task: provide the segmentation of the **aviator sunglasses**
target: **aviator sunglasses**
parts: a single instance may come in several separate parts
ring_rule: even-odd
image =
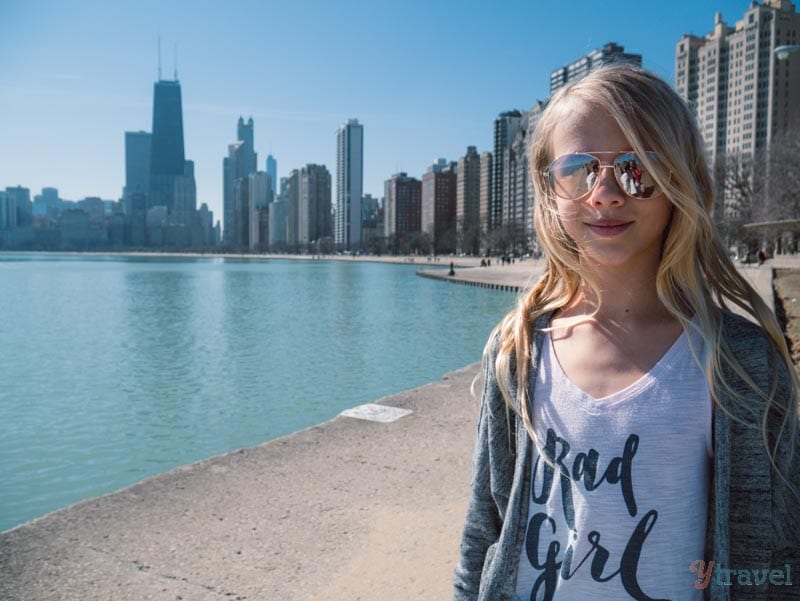
[[[600,177],[601,169],[612,168],[619,187],[629,196],[639,198],[649,198],[659,195],[661,191],[651,174],[638,155],[633,152],[625,152],[616,156],[611,164],[605,164],[596,156],[589,152],[565,154],[555,159],[544,172],[551,187],[559,197],[568,200],[578,200],[590,192]],[[653,152],[647,152],[648,159],[652,162],[657,162],[657,155]],[[607,152],[592,151],[598,154],[611,154]]]

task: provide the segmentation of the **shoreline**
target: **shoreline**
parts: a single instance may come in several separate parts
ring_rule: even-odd
[[[119,482],[116,487],[98,491],[91,496],[82,498],[70,499],[67,504],[54,507],[41,507],[47,512],[39,514],[35,513],[23,521],[15,523],[13,522],[0,529],[0,533],[7,532],[16,528],[43,518],[53,513],[72,506],[88,499],[99,498],[122,490],[153,477],[192,463],[191,458],[187,458],[190,462],[163,466],[159,472],[139,475],[139,479]],[[40,257],[75,257],[80,260],[85,256],[91,257],[110,258],[112,264],[115,257],[139,257],[139,256],[171,259],[177,255],[173,253],[111,253],[99,252],[95,253],[39,251],[35,252],[21,251],[0,251],[0,256],[25,257],[35,261]],[[261,444],[300,432],[305,428],[312,427],[318,422],[306,421],[306,424],[297,424],[303,427],[293,432],[282,433],[276,438],[269,437],[258,440],[249,440],[246,444]],[[398,256],[396,257],[357,257],[356,260],[401,264],[410,257]],[[420,275],[419,267],[424,267],[426,272],[446,274],[448,269],[443,265],[434,266],[432,261],[415,265]],[[237,255],[233,258],[268,260],[280,260],[288,257],[283,255],[255,255],[241,256]],[[460,276],[467,271],[479,272],[485,275],[489,275],[490,269],[474,269],[470,267],[457,267]],[[183,253],[178,256],[179,260],[185,257],[196,258],[209,258],[209,256],[195,253]],[[199,457],[194,461],[198,461],[221,454],[220,450],[216,450],[211,454]],[[349,257],[322,257],[326,259],[344,261],[354,260]],[[445,369],[461,369],[458,362],[449,364]],[[310,260],[312,256],[293,256],[297,259]],[[443,371],[430,375],[436,377],[441,376]],[[423,385],[418,379],[413,385]],[[228,255],[221,254],[214,257],[228,257]],[[383,394],[391,394],[391,388]],[[18,263],[24,267],[25,261]],[[69,264],[66,259],[63,264]],[[434,285],[433,290],[439,290]],[[320,418],[327,419],[327,415]],[[473,259],[477,262],[481,259]]]
[[[327,422],[251,447],[235,450],[152,476],[119,490],[75,503],[0,533],[0,597],[11,600],[112,598],[195,599],[244,599],[287,598],[315,601],[380,597],[384,601],[448,598],[469,491],[470,465],[479,402],[469,393],[480,367],[476,363],[444,375],[442,380],[376,400],[374,404],[413,411],[390,424],[339,416]],[[525,286],[531,279],[532,261],[467,271],[454,277],[439,273],[431,277],[455,283],[467,283],[484,278],[484,284]],[[774,311],[773,274],[777,267],[800,268],[800,261],[792,257],[772,262],[762,268],[739,268]]]
[[[256,446],[239,449],[158,474],[106,495],[81,501],[0,533],[0,598],[26,600],[114,598],[197,599],[367,599],[379,589],[381,600],[436,599],[449,596],[451,577],[463,522],[478,401],[469,395],[469,387],[480,369],[477,363],[445,375],[440,381],[378,399],[374,404],[412,411],[389,424],[339,415],[332,420]]]
[[[24,251],[0,250],[0,256],[9,255],[76,256],[93,256],[126,257],[139,258],[143,257],[162,258],[192,258],[258,260],[287,260],[322,261],[368,262],[408,264],[427,265],[439,265],[443,268],[449,267],[450,261],[454,262],[456,267],[475,267],[480,265],[480,257],[439,256],[439,261],[429,261],[427,256],[417,255],[369,255],[303,254],[253,253],[233,253],[215,252],[211,253],[197,252],[156,252],[134,251]]]

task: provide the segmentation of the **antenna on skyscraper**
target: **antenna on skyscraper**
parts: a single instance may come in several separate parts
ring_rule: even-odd
[[[177,44],[174,44],[174,80],[176,81],[178,80],[177,57]]]
[[[162,78],[161,63],[161,39],[159,34],[158,39],[158,78],[160,82]]]

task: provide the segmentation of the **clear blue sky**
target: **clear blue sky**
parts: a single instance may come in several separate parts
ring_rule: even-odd
[[[198,203],[207,202],[218,220],[222,215],[222,160],[235,136],[238,116],[253,117],[260,170],[270,152],[277,158],[279,177],[306,163],[323,163],[335,174],[335,131],[347,118],[356,117],[364,124],[364,192],[381,197],[384,179],[401,170],[418,177],[437,156],[456,161],[470,144],[491,151],[493,120],[500,111],[525,108],[548,96],[550,71],[611,40],[643,56],[644,66],[673,81],[675,43],[683,33],[707,34],[718,10],[731,26],[749,6],[748,0],[680,0],[616,3],[576,0],[567,3],[533,0],[499,3],[468,1],[325,1],[161,2],[0,0],[0,189],[20,184],[36,194],[45,186],[58,187],[62,198],[76,200],[88,196],[119,199],[124,181],[124,131],[151,130],[152,91],[157,75],[157,39],[161,35],[164,78],[172,78],[174,45],[178,50],[178,75],[182,85],[186,157],[195,161]]]

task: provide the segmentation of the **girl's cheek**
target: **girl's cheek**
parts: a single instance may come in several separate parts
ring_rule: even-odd
[[[558,206],[558,213],[562,223],[568,221],[576,220],[580,212],[578,206],[574,203],[560,202]]]

